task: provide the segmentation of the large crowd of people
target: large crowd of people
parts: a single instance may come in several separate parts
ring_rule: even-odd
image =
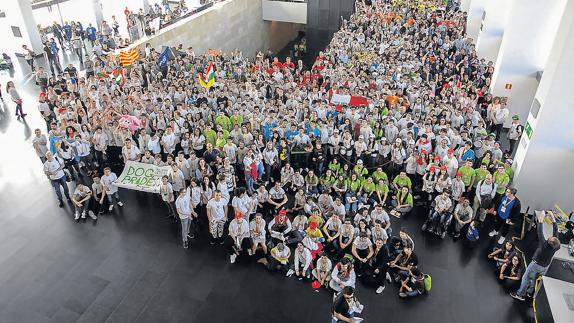
[[[182,247],[187,248],[202,233],[209,235],[210,243],[225,245],[231,264],[238,258],[251,259],[288,276],[314,281],[337,292],[355,286],[357,278],[381,294],[387,282],[397,282],[400,297],[413,297],[426,293],[425,275],[412,238],[400,224],[416,209],[427,218],[423,229],[442,237],[449,232],[469,246],[475,244],[490,217],[495,223],[490,235],[501,245],[520,213],[520,202],[510,184],[513,176],[511,155],[522,129],[516,115],[508,133],[501,130],[509,115],[504,98],[494,97],[488,92],[494,65],[477,57],[472,40],[466,36],[466,15],[453,5],[441,7],[442,1],[372,1],[357,1],[355,13],[342,26],[310,68],[287,58],[285,62],[259,53],[250,59],[239,52],[197,55],[192,48],[177,48],[177,54],[165,66],[158,63],[160,52],[147,46],[140,60],[126,70],[124,83],[95,75],[118,68],[118,61],[102,59],[82,76],[74,67],[42,84],[38,107],[47,124],[47,135],[37,128],[33,144],[63,208],[63,193],[75,210],[76,221],[89,216],[94,219],[123,205],[114,182],[124,162],[133,161],[170,167],[170,173],[162,178],[160,193],[167,214],[180,222]],[[500,275],[521,273],[507,244],[489,256],[500,263]],[[195,76],[211,62],[215,68],[215,85],[207,90],[199,85]],[[364,97],[368,102],[357,106],[330,103],[334,94]],[[140,123],[137,130],[124,127],[119,118],[133,115]],[[73,191],[67,189],[69,180],[77,183]]]

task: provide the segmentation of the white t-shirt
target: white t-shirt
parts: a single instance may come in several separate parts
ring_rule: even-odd
[[[222,198],[218,201],[217,202],[214,198],[208,201],[207,207],[211,210],[212,219],[215,221],[220,220],[224,220],[226,215],[225,216],[225,211],[224,207],[226,206],[227,202]]]
[[[125,157],[126,155],[129,160],[133,160],[141,153],[139,148],[135,145],[131,144],[131,149],[128,149],[126,145],[122,148],[122,152]]]
[[[118,191],[118,187],[113,183],[117,180],[117,175],[112,172],[111,171],[109,175],[104,175],[101,177],[101,181],[105,187],[107,187],[108,190],[106,192],[108,195],[116,193]]]
[[[57,180],[65,176],[63,169],[58,170],[62,165],[63,167],[63,162],[58,161],[56,157],[54,157],[51,162],[47,160],[44,164],[44,171],[47,172],[55,172],[55,173],[48,176],[52,180]]]

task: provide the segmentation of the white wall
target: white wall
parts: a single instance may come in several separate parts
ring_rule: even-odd
[[[472,0],[468,11],[467,28],[467,34],[476,42],[478,35],[481,23],[482,23],[482,16],[487,0]],[[492,1],[494,0],[489,0]]]
[[[164,45],[175,46],[182,43],[185,47],[192,46],[197,53],[202,53],[209,49],[231,51],[237,48],[247,56],[254,56],[257,51],[269,48],[276,52],[297,36],[298,31],[302,29],[302,25],[280,22],[271,22],[262,20],[262,10],[261,1],[251,0],[231,0],[226,2],[216,4],[209,9],[166,28],[154,37],[141,40],[141,43],[149,43],[154,47],[158,48]]]
[[[509,20],[506,26],[498,57],[496,61],[491,90],[495,96],[509,96],[508,106],[511,115],[518,114],[522,120],[526,120],[538,85],[536,77],[538,72],[544,70],[552,45],[565,4],[567,0],[550,0],[546,1],[532,0],[517,0],[512,3],[509,15]],[[511,90],[504,89],[507,83],[513,84]],[[507,126],[511,123],[508,119]]]
[[[307,2],[286,2],[280,1],[262,0],[262,14],[264,20],[272,21],[293,22],[291,23],[307,24]]]
[[[503,1],[491,0],[487,0],[486,5],[484,10],[485,14],[485,18],[483,22],[483,28],[479,32],[476,44],[477,53],[479,57],[484,58],[488,61],[494,61],[497,59],[504,32],[509,16],[510,8],[513,1],[521,1],[519,0],[507,0]]]
[[[531,141],[525,135],[516,153],[515,164],[516,173],[514,183],[518,190],[518,195],[522,201],[523,208],[529,207],[537,209],[552,207],[557,202],[565,211],[574,209],[574,195],[572,188],[572,181],[574,177],[574,128],[571,123],[574,118],[574,92],[571,87],[574,82],[574,41],[574,1],[568,1],[563,17],[555,17],[560,24],[553,43],[549,59],[535,96],[542,103],[537,119],[530,115],[529,120],[534,129]]]

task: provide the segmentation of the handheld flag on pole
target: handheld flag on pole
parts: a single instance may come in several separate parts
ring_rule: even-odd
[[[105,79],[109,78],[110,76],[108,73],[104,72],[100,72],[96,74],[96,77],[98,80]]]
[[[170,47],[168,47],[166,46],[160,56],[158,60],[158,64],[161,68],[162,67],[166,66],[170,58]]]
[[[207,89],[214,85],[215,81],[215,76],[213,64],[210,62],[207,68],[204,73],[199,72],[198,75],[199,84],[203,87]]]
[[[123,85],[125,81],[124,69],[120,67],[118,67],[112,72],[112,76],[115,82],[121,86],[123,86]]]
[[[119,55],[119,59],[122,65],[124,66],[128,66],[133,65],[135,61],[139,58],[139,51],[137,48],[133,48],[126,52],[122,51],[121,51]]]

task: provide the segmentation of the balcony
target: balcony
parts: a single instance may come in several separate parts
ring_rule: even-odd
[[[277,21],[301,24],[307,24],[307,0],[293,0],[289,1],[285,0],[262,0],[262,10],[263,20],[273,21]]]

